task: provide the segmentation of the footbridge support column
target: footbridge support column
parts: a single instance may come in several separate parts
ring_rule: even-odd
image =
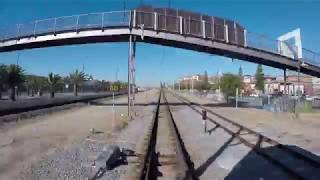
[[[131,35],[130,34],[129,41],[129,45],[128,64],[128,118],[132,120],[134,108],[135,92],[136,87],[135,82],[135,63],[136,45],[136,37]]]

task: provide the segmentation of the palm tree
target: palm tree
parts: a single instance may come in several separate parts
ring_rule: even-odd
[[[5,87],[4,87],[7,81],[8,76],[7,67],[5,65],[1,64],[0,65],[0,100],[2,97],[2,91],[3,91]]]
[[[34,96],[35,92],[36,93],[40,96],[42,96],[42,89],[47,85],[47,81],[45,77],[36,76],[32,75],[28,75],[26,78],[28,88],[32,89],[31,90],[31,96]]]
[[[48,83],[50,87],[50,97],[53,98],[54,98],[55,94],[55,89],[57,85],[61,78],[58,74],[53,74],[52,72],[48,74]]]
[[[18,86],[24,82],[24,70],[18,65],[12,64],[7,67],[8,78],[7,79],[7,84],[11,91],[10,95],[10,99],[13,101],[15,101],[16,100],[15,95],[16,95],[15,90],[17,87]]]
[[[74,95],[77,96],[78,94],[78,87],[87,79],[87,75],[82,71],[79,71],[78,69],[76,70],[72,73],[69,76],[70,79],[73,84],[74,88],[73,87],[74,93]]]

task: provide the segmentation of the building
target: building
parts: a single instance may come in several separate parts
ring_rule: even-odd
[[[296,95],[300,92],[303,94],[314,96],[320,94],[320,78],[316,78],[311,76],[303,75],[302,74],[299,78],[297,75],[289,75],[288,74],[286,83],[284,82],[284,78],[283,76],[271,77],[266,77],[265,80],[265,93],[270,94],[281,93],[283,94]]]
[[[320,93],[320,79],[309,76],[304,75],[300,76],[300,80],[298,80],[298,76],[296,75],[288,75],[286,84],[285,86],[284,77],[282,76],[265,76],[264,79],[264,93],[269,94],[282,94],[297,95],[299,91],[303,94],[310,95],[316,95]],[[260,93],[256,90],[255,85],[256,81],[254,76],[248,75],[244,75],[243,78],[243,93],[247,95],[255,94],[259,94]]]
[[[306,75],[301,75],[298,79],[298,76],[294,74],[287,75],[286,84],[283,76],[264,76],[264,93],[269,94],[281,94],[298,95],[300,91],[303,94],[314,96],[320,95],[320,78],[318,78]],[[180,83],[181,89],[197,89],[201,84],[205,76],[198,74],[195,75],[185,76],[181,78]],[[243,88],[240,94],[249,95],[258,94],[262,92],[259,92],[255,87],[256,81],[255,76],[251,75],[243,75],[242,79],[243,81]],[[208,79],[209,84],[213,85],[219,83],[219,76],[217,75],[215,76],[209,76]]]
[[[195,75],[185,76],[181,78],[179,84],[181,89],[197,89],[201,87],[202,83],[205,78],[204,75],[197,74]],[[208,76],[208,83],[211,85],[218,83],[219,79],[219,77],[217,76]]]

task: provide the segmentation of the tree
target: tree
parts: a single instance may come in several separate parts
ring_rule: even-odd
[[[221,77],[220,84],[221,91],[222,91],[226,98],[227,100],[229,96],[235,96],[236,94],[236,88],[240,89],[241,87],[241,81],[240,76],[228,73],[226,74],[225,74]]]
[[[264,92],[264,75],[263,71],[262,66],[260,63],[257,67],[255,76],[256,82],[255,84],[256,88],[257,89]]]
[[[202,82],[202,89],[204,90],[208,90],[209,86],[208,76],[207,71],[205,71],[204,76],[204,78]]]
[[[0,100],[2,97],[2,92],[5,88],[5,85],[7,82],[8,75],[7,68],[5,65],[1,64],[0,65]]]
[[[44,89],[47,84],[47,81],[45,77],[36,77],[35,79],[35,83],[38,95],[38,96],[42,96],[43,92],[43,87]]]
[[[76,70],[72,73],[69,76],[70,80],[73,84],[74,88],[73,89],[74,91],[74,95],[77,96],[78,96],[78,87],[87,79],[87,75],[82,71],[79,71],[78,69]]]
[[[49,85],[50,91],[50,97],[53,98],[55,97],[55,89],[61,78],[58,74],[53,74],[52,72],[48,74],[48,78],[47,80]]]
[[[31,90],[31,96],[34,96],[34,92],[33,81],[33,76],[31,75],[26,75],[25,78],[25,85],[27,89],[27,93],[29,97],[30,93]]]
[[[38,95],[38,96],[42,96],[42,89],[46,87],[47,83],[47,81],[45,77],[32,75],[27,75],[26,78],[26,82],[28,83],[26,83],[28,87],[28,89],[31,89],[31,96],[34,96],[35,93],[39,94]]]
[[[8,78],[7,79],[7,83],[6,83],[10,89],[11,90],[10,94],[10,98],[13,102],[14,101],[16,100],[15,95],[16,95],[15,90],[18,86],[24,82],[24,70],[18,65],[17,65],[12,64],[7,67]]]

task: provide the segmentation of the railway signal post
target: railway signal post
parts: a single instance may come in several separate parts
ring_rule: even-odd
[[[206,122],[207,118],[207,111],[206,110],[202,110],[202,117],[204,128],[204,133],[208,132],[207,131],[207,120]]]

